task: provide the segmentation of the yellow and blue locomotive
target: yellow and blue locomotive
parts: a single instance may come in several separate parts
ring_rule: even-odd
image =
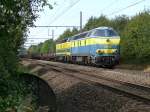
[[[109,27],[98,27],[100,28],[96,28],[89,31],[78,34],[69,38],[67,38],[61,42],[56,44],[56,59],[60,61],[70,62],[75,63],[81,63],[88,64],[101,65],[107,67],[111,67],[115,65],[115,64],[119,62],[120,52],[120,38],[116,31],[113,28]]]

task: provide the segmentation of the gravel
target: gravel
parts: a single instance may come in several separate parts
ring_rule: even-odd
[[[81,71],[85,71],[91,73],[107,77],[114,79],[126,81],[140,84],[145,85],[150,85],[150,74],[137,71],[124,70],[116,69],[112,70],[108,69],[98,68],[93,67],[76,65],[70,64],[66,64],[54,62],[38,61],[26,61],[22,62],[24,63],[28,62],[29,63],[24,65],[28,66],[34,65],[34,67],[30,67],[30,71],[34,71],[34,73],[36,73],[42,78],[46,81],[47,81],[53,90],[57,98],[58,109],[57,112],[150,112],[150,105],[143,102],[138,101],[134,99],[132,99],[127,96],[107,89],[103,87],[98,87],[75,78],[61,73],[62,72],[52,70],[48,64],[55,66],[59,66],[73,69]],[[45,66],[41,66],[39,67],[38,63],[43,63],[48,65]],[[36,67],[35,65],[37,65],[37,69]]]
[[[116,80],[120,80],[126,82],[130,82],[136,84],[147,86],[149,86],[150,88],[150,72],[144,73],[146,72],[133,70],[116,69],[111,69],[99,68],[88,66],[84,66],[72,64],[67,64],[56,62],[41,61],[37,61],[40,62],[44,63],[46,64],[58,66],[71,69],[79,71],[84,71],[89,73],[98,75],[103,76],[107,78],[115,79]]]

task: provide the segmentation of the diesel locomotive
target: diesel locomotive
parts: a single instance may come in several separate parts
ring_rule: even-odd
[[[61,41],[56,44],[56,59],[57,61],[61,61],[75,63],[91,64],[98,65],[106,67],[112,67],[118,63],[119,62],[120,54],[120,37],[114,29],[110,27],[99,27],[89,31],[78,34],[71,37],[69,37]]]

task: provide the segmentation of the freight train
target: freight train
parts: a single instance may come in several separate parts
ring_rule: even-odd
[[[113,28],[109,27],[99,27],[89,31],[83,32],[79,34],[75,35],[71,37],[66,37],[65,39],[57,41],[56,44],[56,51],[55,53],[41,54],[28,54],[28,56],[29,58],[47,60],[58,61],[70,63],[74,63],[88,65],[93,65],[105,67],[110,68],[114,67],[115,65],[119,63],[120,57],[120,37],[116,31]]]
[[[110,27],[99,27],[85,32],[63,39],[65,40],[58,41],[56,45],[56,56],[55,54],[56,61],[70,62],[73,63],[80,63],[88,65],[90,64],[95,65],[106,67],[108,67],[110,68],[114,66],[119,62],[120,54],[120,37],[114,29]]]

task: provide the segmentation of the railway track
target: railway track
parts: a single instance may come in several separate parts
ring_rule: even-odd
[[[141,100],[145,102],[150,103],[150,87],[142,85],[132,83],[128,82],[124,82],[119,80],[115,80],[110,78],[105,78],[107,77],[100,76],[95,73],[84,70],[77,70],[73,68],[71,68],[64,66],[58,65],[54,65],[46,63],[43,63],[41,60],[40,62],[39,60],[38,65],[53,71],[61,73],[61,74],[69,76],[83,81],[87,83],[90,83],[96,86],[98,86],[110,89],[116,92],[123,93],[125,95],[129,95],[129,97],[136,98],[137,100]]]
[[[58,75],[64,75],[78,79],[85,82],[89,84],[89,83],[94,85],[98,87],[102,87],[107,88],[113,91],[118,92],[122,95],[122,94],[126,96],[127,94],[127,96],[147,103],[150,104],[150,86],[148,85],[143,85],[126,81],[118,80],[117,78],[117,80],[106,77],[103,74],[102,76],[97,74],[98,73],[91,71],[93,70],[87,69],[88,70],[83,69],[76,65],[78,67],[76,68],[71,65],[65,64],[60,63],[60,64],[54,62],[50,63],[46,61],[32,60],[28,60],[32,63],[36,63],[35,64],[42,67],[43,69],[51,71],[58,73]],[[65,66],[62,66],[63,65]],[[79,68],[81,69],[78,69]]]

